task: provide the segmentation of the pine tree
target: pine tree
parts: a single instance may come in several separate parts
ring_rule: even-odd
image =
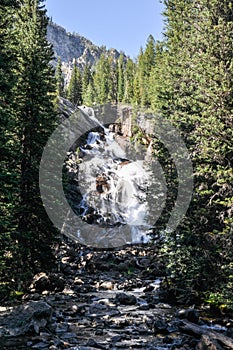
[[[233,71],[232,69],[233,59],[231,46],[233,25],[233,16],[232,1],[225,0],[220,3],[214,0],[202,0],[197,2],[189,2],[182,0],[165,1],[166,29],[166,41],[160,45],[156,59],[156,65],[152,70],[151,80],[150,84],[154,93],[153,106],[166,117],[180,127],[192,157],[195,173],[195,190],[187,218],[179,228],[179,240],[180,248],[171,243],[172,249],[175,253],[175,260],[171,258],[170,266],[182,287],[199,290],[211,293],[216,302],[232,298],[228,286],[232,282],[228,279],[232,257],[232,210],[231,206],[233,193],[232,182],[232,106]],[[178,256],[183,257],[177,265]]]
[[[84,68],[82,76],[82,94],[84,95],[89,85],[93,80],[91,68],[89,65],[86,65]]]
[[[94,103],[96,99],[95,97],[96,95],[93,81],[90,81],[90,82],[87,87],[87,88],[84,93],[83,96],[83,103],[88,106],[92,106]]]
[[[18,168],[20,179],[19,204],[17,219],[18,221],[18,226],[15,234],[18,241],[23,263],[21,268],[26,270],[26,268],[35,269],[37,264],[48,265],[48,259],[51,259],[50,247],[53,242],[55,231],[46,214],[40,197],[39,182],[39,167],[43,149],[46,144],[48,139],[56,124],[56,115],[54,111],[55,86],[54,71],[50,64],[53,54],[51,46],[46,40],[48,18],[44,9],[39,0],[22,0],[19,9],[15,15],[15,21],[14,25],[16,34],[18,59],[17,57],[17,83],[14,89],[17,106],[17,129],[15,130],[16,136],[20,141],[20,147],[18,151]]]
[[[110,90],[110,67],[108,58],[103,54],[102,54],[95,68],[94,81],[94,85],[96,93],[96,97],[95,102],[99,104],[103,104],[109,102],[110,102],[109,96]]]
[[[141,48],[140,53],[137,60],[137,68],[135,84],[135,91],[137,91],[137,93],[138,97],[135,97],[135,99],[136,103],[141,105],[144,106],[149,106],[150,104],[150,88],[149,90],[150,82],[150,77],[152,70],[155,65],[155,56],[156,58],[155,49],[155,41],[152,35],[150,35],[147,40],[145,51]]]
[[[14,69],[16,65],[16,52],[15,37],[13,33],[14,23],[14,14],[16,10],[17,1],[5,0],[0,3],[0,95],[0,162],[1,166],[0,187],[1,188],[0,195],[0,297],[7,292],[7,286],[12,280],[14,271],[16,270],[14,265],[13,254],[16,250],[16,243],[12,235],[15,231],[17,224],[15,216],[17,205],[17,195],[19,183],[19,179],[17,169],[17,164],[18,148],[19,144],[18,140],[15,136],[16,120],[15,106],[13,102],[14,96],[13,88],[17,78],[14,73]]]
[[[143,62],[144,66],[144,75],[149,76],[152,69],[155,65],[156,51],[156,44],[153,36],[151,35],[150,34],[147,40],[146,49],[145,49]]]
[[[68,95],[67,93],[68,98],[73,104],[77,105],[81,105],[82,103],[82,77],[80,69],[77,66],[76,59],[74,62],[74,66],[72,72],[71,79],[68,88]]]
[[[56,75],[57,91],[57,95],[63,97],[64,95],[64,77],[62,72],[62,68],[61,59],[59,56],[57,65],[56,70],[56,72],[55,77]]]
[[[125,71],[124,75],[125,79],[124,86],[125,84],[124,96],[123,101],[127,103],[131,103],[133,102],[134,94],[134,79],[135,65],[132,59],[128,59],[126,63]]]
[[[117,100],[118,102],[122,102],[124,97],[125,87],[124,70],[125,66],[124,61],[124,57],[123,53],[121,53],[117,63],[117,83],[118,87],[117,96]]]
[[[108,83],[108,101],[113,102],[117,102],[117,96],[118,90],[117,92],[118,84],[118,79],[117,68],[116,63],[113,57],[109,56],[107,60],[108,62],[108,79],[107,77]]]

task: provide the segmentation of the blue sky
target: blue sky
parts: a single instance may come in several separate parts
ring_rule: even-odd
[[[46,0],[45,5],[48,11],[47,13],[49,17],[52,17],[53,21],[63,27],[68,31],[77,33],[87,38],[97,45],[106,45],[107,48],[115,48],[124,52],[134,58],[138,55],[141,46],[145,48],[146,40],[151,33],[157,41],[162,39],[163,19],[161,14],[163,7],[159,0],[117,0],[113,1],[109,0]]]

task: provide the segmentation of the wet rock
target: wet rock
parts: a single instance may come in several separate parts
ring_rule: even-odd
[[[94,339],[89,339],[86,345],[87,346],[92,347],[98,349],[106,349],[106,347],[101,345],[102,344],[97,343]]]
[[[155,287],[152,285],[148,285],[150,286],[145,287],[144,291],[145,293],[149,293],[153,291]]]
[[[38,343],[37,343],[30,348],[34,349],[47,349],[49,344],[46,342],[40,342]]]
[[[86,314],[92,317],[102,317],[104,316],[109,317],[120,314],[116,307],[107,305],[105,303],[101,303],[101,302],[99,303],[95,303],[91,304],[89,308],[89,312]]]
[[[107,193],[110,190],[109,179],[105,174],[101,174],[96,177],[96,191],[101,194],[103,193]]]
[[[196,309],[192,308],[188,308],[190,309],[184,309],[178,310],[176,315],[181,319],[186,319],[191,322],[194,323],[198,323],[199,319],[199,313]]]
[[[120,342],[122,340],[123,336],[121,335],[117,335],[113,337],[112,336],[111,340],[113,343]]]
[[[154,331],[157,335],[159,333],[164,334],[168,333],[167,326],[168,328],[168,324],[165,321],[161,319],[156,319],[158,320],[155,320],[153,325],[154,329]]]
[[[104,330],[102,329],[98,329],[95,331],[95,335],[100,336],[102,336],[104,334]]]
[[[134,295],[123,293],[117,293],[116,298],[116,299],[120,304],[127,305],[136,305],[137,303],[137,299]]]

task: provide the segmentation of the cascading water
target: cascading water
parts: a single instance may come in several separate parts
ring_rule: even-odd
[[[124,236],[124,232],[127,232],[124,244],[131,243],[147,243],[150,239],[150,233],[153,228],[153,224],[159,216],[163,208],[166,195],[166,184],[161,169],[158,164],[153,162],[151,157],[148,158],[148,153],[142,154],[142,148],[138,152],[130,146],[130,151],[125,147],[121,147],[114,132],[99,123],[101,131],[93,131],[89,132],[85,143],[79,147],[79,151],[82,161],[79,165],[78,178],[79,188],[82,195],[82,199],[76,207],[82,220],[93,228],[96,227],[108,230],[112,234]],[[157,171],[157,175],[154,174],[152,164],[156,165]],[[77,235],[80,239],[82,235],[79,229]]]

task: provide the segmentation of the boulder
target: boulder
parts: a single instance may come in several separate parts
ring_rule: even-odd
[[[41,301],[31,301],[27,303],[13,308],[9,311],[0,314],[0,336],[7,336],[14,337],[23,335],[29,332],[34,332],[37,334],[39,334],[41,328],[46,327],[51,318],[52,312],[52,307],[45,302]]]

